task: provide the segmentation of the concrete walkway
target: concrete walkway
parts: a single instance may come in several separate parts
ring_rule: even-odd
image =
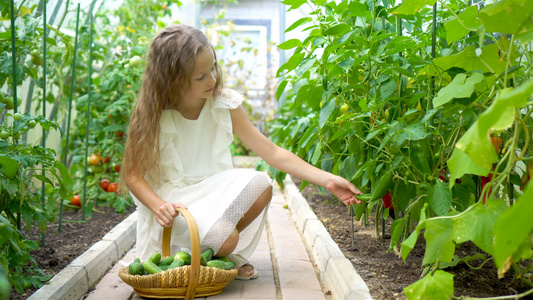
[[[275,184],[272,202],[268,211],[266,228],[263,232],[259,244],[250,261],[259,273],[259,278],[249,281],[232,280],[221,294],[200,299],[249,299],[296,300],[371,299],[368,287],[354,269],[350,261],[344,257],[342,252],[313,212],[292,181],[287,179],[282,190]],[[118,277],[118,270],[133,261],[136,256],[134,241],[135,237],[136,213],[134,213],[110,232],[104,238],[53,278],[49,283],[32,295],[29,299],[85,299],[89,300],[104,299],[108,300],[143,299]],[[236,159],[235,165],[246,167],[254,166],[253,160]]]

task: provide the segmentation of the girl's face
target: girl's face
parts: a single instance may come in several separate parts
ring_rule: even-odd
[[[212,49],[205,49],[198,52],[195,62],[195,68],[191,80],[191,87],[189,91],[183,95],[182,99],[187,102],[192,101],[196,102],[199,100],[205,99],[211,96],[214,90],[214,87],[216,83],[216,78],[215,57]]]

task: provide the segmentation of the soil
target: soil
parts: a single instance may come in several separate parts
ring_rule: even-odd
[[[402,290],[419,279],[424,270],[421,265],[425,250],[424,237],[419,237],[418,243],[404,262],[395,250],[388,252],[390,241],[390,227],[392,223],[391,217],[386,221],[385,237],[376,238],[373,215],[368,217],[367,226],[354,218],[353,223],[354,233],[352,242],[352,218],[347,207],[339,201],[327,191],[323,193],[318,187],[309,184],[301,193],[306,199],[319,220],[321,220],[333,239],[341,249],[344,254],[352,263],[355,269],[368,286],[372,297],[376,300],[397,299],[407,299]],[[515,295],[532,289],[519,280],[514,280],[510,271],[501,281],[497,277],[497,269],[491,259],[478,270],[469,267],[464,263],[460,263],[456,267],[444,269],[454,275],[454,296],[458,297],[465,296],[482,298],[509,295]],[[456,255],[463,257],[481,252],[473,243],[467,242],[456,246]],[[470,261],[472,267],[482,266],[483,259]],[[293,178],[296,185],[300,187],[301,180]],[[533,299],[532,295],[520,299]],[[485,257],[490,257],[485,252]]]
[[[102,206],[98,206],[95,212],[93,209],[92,218],[83,220],[81,209],[65,209],[63,213],[63,221],[61,227],[61,232],[58,232],[58,222],[48,225],[45,234],[45,245],[36,250],[32,251],[31,254],[39,266],[46,274],[55,275],[102,238],[107,233],[114,227],[130,215],[135,210],[134,206],[128,207],[124,213],[117,213],[114,208]],[[41,234],[39,229],[34,225],[30,231],[22,230],[23,235],[30,240],[41,241]],[[13,289],[9,299],[16,300],[26,299],[38,289],[28,289],[21,295]],[[60,219],[58,215],[56,219]]]

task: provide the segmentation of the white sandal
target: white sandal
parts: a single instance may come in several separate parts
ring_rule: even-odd
[[[228,260],[231,261],[236,262],[236,267],[234,267],[238,270],[242,267],[248,265],[253,267],[248,260],[241,255],[239,254],[231,254],[227,256]],[[258,278],[258,271],[254,268],[252,274],[247,276],[245,275],[239,275],[234,279],[241,280],[250,280]]]

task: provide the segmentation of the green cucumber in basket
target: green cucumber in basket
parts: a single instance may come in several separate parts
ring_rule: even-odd
[[[185,265],[184,261],[178,258],[174,260],[168,267],[168,269],[171,269],[183,266]]]
[[[162,272],[163,270],[158,266],[152,262],[151,261],[147,261],[143,263],[143,266],[145,270],[146,270],[148,274],[156,274]]]
[[[143,275],[144,273],[144,268],[142,264],[141,263],[139,258],[136,258],[133,263],[132,262],[129,266],[129,274],[132,275]]]
[[[229,259],[225,256],[223,257],[213,257],[213,260],[217,260],[227,262],[229,262]]]
[[[147,260],[156,265],[157,266],[161,259],[161,253],[157,252],[155,253]]]
[[[227,262],[219,260],[212,260],[208,262],[207,261],[207,266],[212,267],[218,268],[219,269],[230,270],[235,268],[236,264],[236,262]]]
[[[214,254],[214,250],[211,248],[210,248],[202,253],[201,254],[202,258],[203,256],[206,262],[211,261]]]
[[[183,260],[184,264],[186,265],[190,265],[191,263],[191,255],[188,253],[184,251],[180,251],[174,255],[174,260],[179,259]]]
[[[170,257],[167,257],[163,259],[161,259],[157,265],[160,266],[167,266],[172,264],[173,261],[174,263],[175,258],[172,256],[168,256]]]

